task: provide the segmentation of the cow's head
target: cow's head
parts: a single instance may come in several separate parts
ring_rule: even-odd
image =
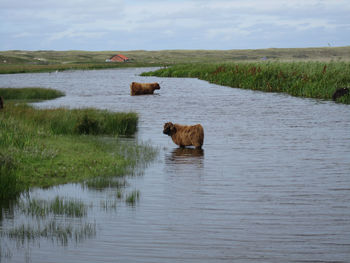
[[[154,89],[160,89],[160,85],[157,83],[153,83],[153,85],[152,85]]]
[[[170,122],[166,123],[164,125],[163,133],[168,135],[170,136],[174,134],[175,132],[176,134],[176,128],[174,124]]]

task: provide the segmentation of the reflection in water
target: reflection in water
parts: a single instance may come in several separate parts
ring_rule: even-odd
[[[177,148],[172,151],[171,156],[169,159],[177,163],[193,163],[193,161],[196,161],[203,162],[204,155],[204,151],[203,149],[191,148]]]
[[[175,148],[172,152],[167,154],[166,157],[166,164],[169,169],[180,170],[184,169],[189,171],[195,169],[203,169],[204,167],[204,150],[202,149],[190,148]]]
[[[29,194],[21,197],[17,202],[12,204],[11,210],[2,207],[2,213],[8,211],[12,211],[14,217],[10,218],[5,214],[6,220],[2,221],[5,225],[1,227],[0,236],[2,241],[0,247],[0,262],[3,255],[5,259],[11,259],[14,254],[16,249],[25,251],[26,256],[31,253],[31,245],[42,246],[42,241],[46,242],[51,240],[53,244],[58,244],[62,246],[69,246],[72,242],[76,244],[85,240],[96,236],[96,223],[91,222],[87,222],[87,214],[88,206],[80,200],[76,200],[64,198],[57,196],[53,200],[31,198]],[[26,257],[26,262],[30,259]]]

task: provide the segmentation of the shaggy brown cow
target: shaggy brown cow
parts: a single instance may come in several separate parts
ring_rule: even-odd
[[[195,146],[195,147],[200,149],[202,147],[204,139],[204,132],[203,127],[199,124],[192,126],[186,126],[178,124],[174,124],[170,122],[164,124],[164,128],[163,133],[168,135],[172,137],[173,142],[181,147],[190,146]]]
[[[155,89],[160,89],[160,87],[158,83],[142,83],[132,82],[130,86],[131,96],[137,95],[152,94],[153,94]]]
[[[3,109],[4,107],[4,101],[2,96],[0,96],[0,109]]]

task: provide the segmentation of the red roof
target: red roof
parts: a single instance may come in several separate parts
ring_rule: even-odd
[[[123,62],[129,60],[129,58],[123,55],[119,54],[113,56],[109,59],[112,61]]]
[[[123,55],[119,54],[116,56],[118,56],[125,60],[128,60],[129,58]]]

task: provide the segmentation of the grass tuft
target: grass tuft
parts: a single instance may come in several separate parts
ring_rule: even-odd
[[[140,191],[136,190],[134,190],[126,196],[126,200],[125,200],[127,204],[132,205],[132,206],[136,204],[137,200],[138,202],[140,198]]]

